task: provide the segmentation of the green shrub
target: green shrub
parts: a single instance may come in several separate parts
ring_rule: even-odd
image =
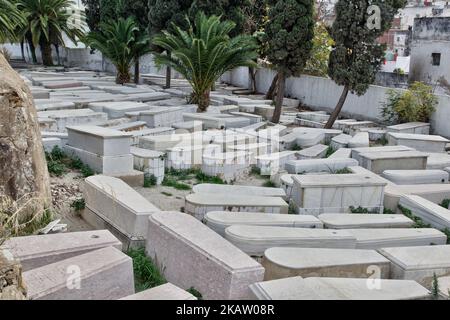
[[[274,188],[276,187],[275,183],[269,180],[267,181],[263,184],[263,187]]]
[[[127,255],[131,257],[133,261],[133,266],[135,282],[135,288],[136,292],[140,292],[166,283],[167,281],[163,276],[161,271],[151,258],[148,257],[145,252],[145,248],[140,248],[136,249],[128,249]]]
[[[431,292],[433,299],[438,300],[439,298],[439,283],[438,278],[435,272],[433,275],[433,277],[431,291]]]
[[[447,209],[449,209],[450,205],[450,199],[445,199],[445,201],[444,199],[440,205],[441,206]]]
[[[70,206],[72,208],[76,211],[80,211],[84,210],[86,206],[85,199],[81,198],[80,198],[73,201]]]
[[[352,174],[353,172],[348,168],[342,168],[344,169],[340,169],[334,172],[334,174]]]
[[[145,175],[144,178],[144,188],[149,188],[153,187],[157,185],[157,179],[155,175],[151,174],[149,175]]]
[[[302,150],[302,146],[301,148],[298,144],[294,144],[291,149],[293,151],[300,151]]]
[[[414,228],[431,228],[431,225],[429,224],[424,223],[422,219],[421,218],[414,215],[413,214],[411,210],[399,205],[398,207],[403,214],[407,217],[414,221],[413,229]]]
[[[329,146],[326,153],[326,158],[328,158],[337,151],[332,148],[334,147]]]
[[[82,175],[86,178],[91,176],[95,175],[95,173],[88,165],[84,164],[83,164],[80,170]]]
[[[362,206],[355,208],[357,207],[351,206],[349,208],[351,213],[354,214],[376,214],[380,213],[375,209],[376,210],[370,210],[366,208],[360,207]]]
[[[184,183],[181,183],[174,179],[170,177],[166,176],[163,181],[162,184],[163,186],[172,187],[178,190],[190,190],[193,188],[189,185]]]
[[[387,101],[383,105],[381,115],[385,122],[389,124],[412,122],[428,122],[438,103],[438,98],[432,93],[432,87],[420,82],[415,82],[410,85],[409,89],[403,92],[394,90],[392,89],[387,92]]]
[[[187,290],[186,291],[193,295],[195,297],[199,300],[203,300],[202,294],[196,289],[193,287],[192,287]]]
[[[203,183],[220,184],[227,184],[224,180],[217,176],[212,177],[207,175],[200,171],[198,171],[195,175],[196,180],[197,178],[198,183]]]
[[[62,163],[58,161],[52,160],[47,160],[47,164],[48,170],[51,175],[59,177],[66,173],[67,171],[67,170],[66,166]]]

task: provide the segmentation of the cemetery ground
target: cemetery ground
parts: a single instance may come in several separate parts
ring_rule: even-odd
[[[17,70],[33,95],[50,181],[52,205],[46,218],[30,232],[7,238],[0,251],[5,267],[0,269],[0,294],[6,298],[49,299],[208,300],[411,299],[447,299],[450,286],[450,178],[449,139],[433,134],[431,124],[415,122],[389,126],[362,119],[339,118],[332,129],[323,129],[330,116],[322,111],[309,110],[294,99],[286,98],[280,123],[271,123],[274,110],[272,101],[224,83],[217,83],[207,112],[197,113],[197,106],[189,104],[190,85],[176,78],[171,89],[162,88],[163,78],[152,74],[142,74],[143,83],[138,85],[116,85],[112,75],[79,69],[35,67]],[[80,268],[81,289],[75,290],[67,286],[67,272],[73,265]],[[374,291],[367,287],[367,279],[375,273],[380,280],[380,288]]]

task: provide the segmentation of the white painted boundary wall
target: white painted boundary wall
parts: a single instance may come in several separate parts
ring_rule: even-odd
[[[333,110],[342,92],[342,87],[337,86],[332,80],[327,78],[304,75],[300,77],[292,77],[287,80],[286,85],[286,96],[299,99],[305,105],[315,110],[323,110],[329,112]],[[386,99],[386,93],[390,88],[371,85],[365,95],[359,97],[350,93],[343,109],[343,115],[354,118],[381,122],[380,112],[381,113],[382,104]],[[433,133],[450,138],[450,127],[448,123],[450,120],[450,96],[444,95],[437,95],[439,99],[439,103],[436,111],[431,120]],[[224,75],[221,80],[230,84],[241,87],[250,88],[250,77],[247,67],[240,67]],[[256,74],[257,90],[262,93],[267,92],[276,73],[275,71],[267,68],[259,68]]]

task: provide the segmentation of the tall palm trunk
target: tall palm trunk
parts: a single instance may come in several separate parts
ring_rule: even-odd
[[[249,68],[249,74],[251,81],[251,89],[253,93],[257,93],[256,75],[256,70],[253,68]]]
[[[44,65],[47,66],[53,66],[52,50],[50,41],[44,40],[43,40],[40,46],[41,47],[42,59]]]
[[[61,65],[61,60],[60,55],[59,46],[58,44],[54,44],[57,57],[57,64],[60,65]]]
[[[275,103],[275,109],[274,114],[272,120],[273,123],[279,123],[281,115],[284,97],[285,87],[286,78],[284,73],[283,72],[279,72],[277,76],[278,77],[277,86],[277,93]]]
[[[116,84],[122,84],[129,83],[131,80],[131,76],[129,72],[129,70],[117,70],[116,80]]]
[[[332,128],[340,113],[343,107],[349,92],[349,87],[346,85],[345,85],[342,92],[341,96],[336,106],[327,123],[325,126],[325,129],[330,129]]]
[[[273,100],[275,96],[275,93],[277,86],[278,79],[279,75],[277,74],[274,78],[270,87],[267,93],[266,94],[265,99],[269,100]]]
[[[139,57],[137,57],[135,58],[134,71],[134,82],[135,84],[139,84],[140,78],[140,62]]]
[[[166,81],[165,88],[167,89],[171,87],[171,67],[167,66],[166,69]],[[167,55],[169,56],[172,54],[169,52],[167,52]]]
[[[34,44],[32,40],[32,36],[30,32],[27,32],[26,37],[26,39],[28,43],[30,49],[32,60],[33,63],[36,64],[38,63],[36,53],[36,49]]]
[[[26,61],[25,54],[24,43],[24,39],[22,38],[20,42],[21,54],[23,62],[24,61]]]

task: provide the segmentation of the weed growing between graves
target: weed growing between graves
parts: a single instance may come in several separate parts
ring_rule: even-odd
[[[186,291],[193,295],[195,297],[199,300],[203,300],[202,294],[196,289],[193,287],[192,287],[187,290]]]
[[[325,157],[328,158],[336,152],[337,150],[336,151],[333,147],[329,146],[327,150],[326,155]]]
[[[385,146],[389,143],[388,142],[387,138],[383,136],[382,138],[377,140],[375,143],[375,144]]]
[[[386,208],[384,208],[384,210],[383,214],[396,214],[393,210]]]
[[[161,271],[153,260],[147,256],[144,247],[136,249],[128,249],[127,255],[131,257],[133,261],[133,267],[135,282],[135,289],[136,293],[155,287],[159,286],[167,282],[163,275]]]
[[[293,151],[300,151],[302,150],[302,146],[301,148],[298,144],[294,144],[291,149]]]
[[[429,224],[424,223],[422,219],[421,218],[414,215],[413,214],[411,210],[399,205],[398,207],[403,214],[407,217],[414,221],[414,225],[411,227],[416,228],[431,228],[431,225]]]
[[[181,181],[189,181],[193,184],[207,183],[214,184],[227,184],[224,180],[219,177],[212,177],[207,175],[198,169],[194,169],[178,170],[171,168],[166,172],[162,185],[165,186],[172,187],[178,190],[192,190],[192,185]]]
[[[449,209],[450,205],[450,199],[445,199],[440,205],[440,206],[446,208],[444,209]]]
[[[351,206],[349,208],[351,213],[354,214],[375,214],[380,213],[376,210],[370,210],[366,208],[361,207],[357,207]]]
[[[267,181],[263,184],[263,187],[274,188],[276,187],[275,183],[269,180]]]
[[[431,291],[432,296],[434,300],[438,300],[439,298],[439,283],[438,278],[435,272],[433,275],[433,277]]]
[[[73,201],[70,206],[72,208],[77,212],[84,210],[86,206],[85,200],[84,198],[80,198]]]
[[[9,197],[0,195],[0,245],[10,237],[25,236],[36,234],[38,230],[42,229],[50,223],[53,219],[53,213],[48,209],[47,209],[40,213],[35,212],[40,209],[40,203],[37,198],[33,197],[33,195],[27,195],[16,201],[13,200]]]
[[[94,175],[95,173],[89,166],[85,164],[79,159],[75,159],[70,157],[66,154],[56,145],[51,152],[45,152],[46,155],[48,170],[51,175],[59,177],[63,175],[69,171],[69,169],[75,170],[79,170],[84,178]]]
[[[288,214],[293,215],[297,215],[297,211],[296,206],[292,201],[289,204],[288,210]]]
[[[157,179],[155,175],[151,174],[149,175],[145,175],[144,178],[144,183],[143,187],[145,188],[149,188],[153,187],[157,185]]]
[[[333,173],[336,174],[352,174],[353,172],[348,168],[342,168],[344,169],[337,170]]]

